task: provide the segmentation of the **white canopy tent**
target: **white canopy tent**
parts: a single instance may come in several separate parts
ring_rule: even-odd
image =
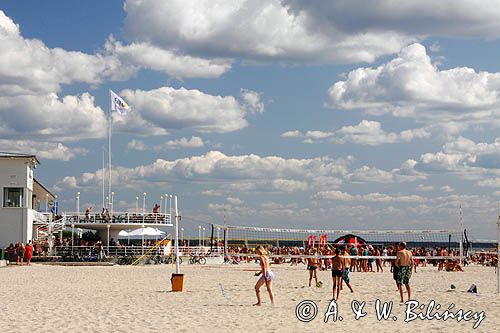
[[[142,239],[143,237],[146,239],[161,238],[165,236],[166,232],[160,230],[156,228],[148,227],[144,228],[141,228],[133,230],[128,232],[124,230],[119,233],[118,238],[126,239]]]

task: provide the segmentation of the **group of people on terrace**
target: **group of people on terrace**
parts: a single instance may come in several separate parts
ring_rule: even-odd
[[[117,215],[115,213],[111,213],[108,208],[102,208],[101,213],[93,213],[93,207],[90,206],[86,208],[83,219],[78,216],[73,217],[78,220],[79,223],[139,223],[143,222],[150,223],[165,223],[166,221],[170,222],[170,218],[168,214],[160,213],[160,204],[155,204],[151,212],[147,213],[134,212],[126,213],[121,213]]]

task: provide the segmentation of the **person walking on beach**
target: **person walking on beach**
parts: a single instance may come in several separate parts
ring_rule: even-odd
[[[398,251],[396,257],[395,265],[397,268],[397,272],[396,281],[400,295],[401,299],[400,300],[402,304],[404,302],[402,285],[404,284],[406,288],[408,295],[408,300],[412,299],[411,298],[411,293],[410,280],[412,272],[413,261],[413,257],[411,251],[407,250],[406,243],[400,242],[398,245]]]
[[[17,243],[16,254],[17,252],[17,263],[18,265],[22,265],[23,263],[24,255],[25,251],[25,247],[23,243],[22,242],[18,242],[20,243]]]
[[[342,284],[342,278],[344,270],[344,260],[340,255],[341,251],[338,247],[335,251],[336,256],[331,259],[332,265],[332,277],[333,285],[332,289],[333,297],[334,300],[338,300],[340,292],[341,282]]]
[[[380,258],[376,258],[378,259],[375,259],[377,272],[383,272],[382,264],[382,260]],[[381,252],[379,247],[376,247],[374,253],[375,256],[381,256]]]
[[[311,287],[311,283],[314,276],[314,278],[317,286],[318,282],[317,275],[317,271],[319,263],[319,262],[317,258],[308,258],[306,259],[307,263],[307,269],[309,272],[309,287]],[[311,248],[309,252],[309,255],[314,255],[314,257],[317,253],[317,250]]]
[[[261,268],[261,271],[255,274],[257,276],[261,275],[260,279],[256,282],[255,289],[257,300],[256,306],[260,306],[261,304],[260,292],[260,288],[265,284],[272,304],[274,305],[274,296],[272,290],[272,281],[274,278],[274,273],[271,271],[270,266],[269,258],[267,256],[267,251],[261,246],[257,246],[256,252],[259,256],[259,260]]]
[[[349,277],[350,271],[351,259],[349,258],[344,258],[344,270],[342,278],[343,282],[345,282],[348,288],[350,289],[351,293],[353,293],[354,292],[352,287],[350,283],[350,275]],[[343,246],[340,247],[342,256],[349,256],[349,251]],[[341,282],[340,288],[342,291],[342,280]]]
[[[31,239],[27,244],[25,248],[25,256],[28,267],[30,265],[33,253],[33,247],[31,241]]]
[[[9,247],[7,247],[6,251],[8,256],[8,260],[12,263],[16,260],[16,250],[15,246],[11,243],[10,243]]]
[[[48,240],[49,239],[45,239],[44,243],[43,244],[43,253],[45,257],[49,255],[50,253],[50,244]],[[51,237],[50,234],[49,237]]]

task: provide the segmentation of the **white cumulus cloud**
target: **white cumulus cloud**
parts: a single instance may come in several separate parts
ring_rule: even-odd
[[[302,138],[304,143],[311,143],[330,142],[338,144],[353,143],[355,144],[377,146],[378,145],[405,142],[409,142],[415,139],[429,138],[431,133],[423,128],[404,130],[399,133],[387,132],[383,130],[380,122],[374,121],[362,120],[358,125],[352,126],[345,126],[333,131],[320,131],[314,130],[303,133],[297,130],[285,132],[280,136],[286,138],[293,138],[297,137]]]
[[[253,107],[249,108],[246,100],[242,102],[232,96],[220,96],[210,95],[195,89],[163,87],[147,91],[141,90],[124,90],[120,94],[132,106],[133,111],[127,116],[114,119],[117,128],[124,131],[134,131],[146,134],[166,134],[168,129],[190,129],[200,132],[212,132],[221,133],[235,131],[243,128],[248,125],[246,118],[247,114],[253,112]],[[253,101],[258,104],[257,100]]]
[[[328,106],[332,108],[345,109],[361,109],[377,114],[390,112],[396,117],[409,117],[436,126],[435,123],[457,123],[462,122],[462,127],[476,123],[491,123],[493,118],[498,119],[500,115],[500,96],[497,92],[500,88],[500,73],[478,72],[471,68],[461,67],[441,70],[432,62],[423,45],[419,44],[412,44],[402,50],[396,58],[375,68],[359,68],[348,73],[347,78],[332,85],[328,91]]]

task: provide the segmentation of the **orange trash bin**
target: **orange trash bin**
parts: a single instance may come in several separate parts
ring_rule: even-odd
[[[172,292],[182,292],[184,288],[184,274],[177,274],[173,273],[171,278]]]

